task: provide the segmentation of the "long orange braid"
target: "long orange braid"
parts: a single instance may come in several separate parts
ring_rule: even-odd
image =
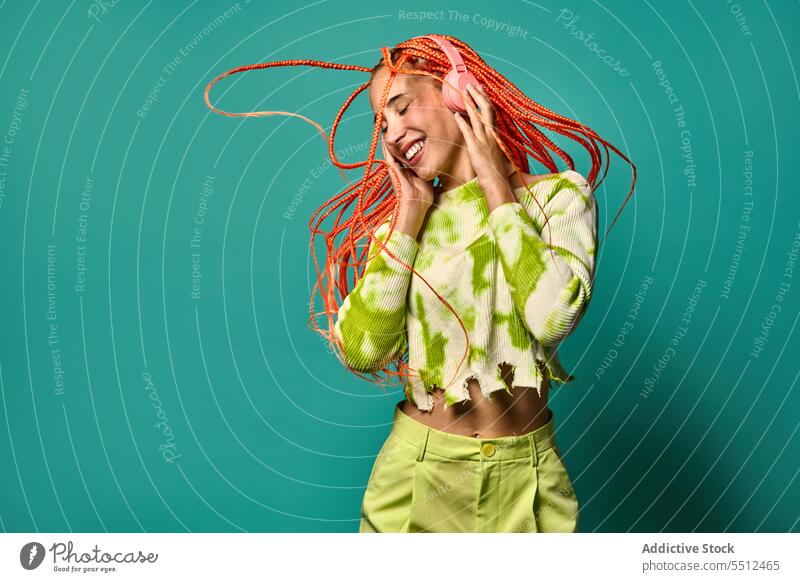
[[[234,68],[216,77],[205,88],[204,99],[209,108],[222,115],[238,116],[286,115],[299,117],[315,126],[328,144],[328,155],[346,181],[343,169],[365,168],[363,177],[318,208],[309,221],[312,254],[317,272],[317,283],[311,292],[309,325],[332,345],[340,361],[354,374],[368,381],[392,377],[403,383],[417,371],[408,366],[408,349],[368,377],[349,367],[342,354],[343,347],[335,333],[333,317],[339,310],[335,289],[342,300],[349,294],[347,269],[354,268],[354,287],[363,275],[370,242],[375,241],[386,254],[411,269],[456,316],[467,338],[467,348],[456,373],[468,354],[469,339],[462,320],[448,302],[410,265],[401,262],[373,233],[391,215],[389,236],[395,227],[402,192],[394,192],[389,172],[395,172],[384,160],[375,159],[386,100],[394,77],[398,74],[429,76],[441,82],[452,65],[434,40],[416,37],[400,43],[392,49],[381,47],[382,59],[372,68],[304,59],[267,62]],[[469,70],[485,88],[495,111],[495,139],[521,179],[520,171],[528,172],[529,155],[554,173],[559,171],[549,151],[553,152],[574,171],[574,163],[571,157],[548,138],[537,126],[565,136],[577,142],[589,152],[592,164],[587,179],[595,190],[605,178],[607,166],[600,181],[595,184],[602,162],[600,142],[610,163],[609,147],[630,165],[633,171],[631,188],[601,241],[607,236],[634,191],[636,178],[636,168],[625,155],[585,125],[557,114],[528,98],[503,76],[484,62],[467,44],[451,36],[441,35],[457,48]],[[211,104],[208,97],[210,88],[223,77],[244,71],[281,66],[308,66],[370,73],[370,80],[357,88],[345,102],[334,120],[329,138],[317,123],[299,114],[281,111],[229,112],[218,109]],[[367,160],[349,164],[336,159],[334,143],[336,131],[343,115],[357,96],[371,85],[373,75],[384,65],[391,73],[380,100]],[[314,297],[319,288],[329,326],[324,330],[317,325],[318,314],[314,310]],[[315,235],[323,235],[327,254],[324,269],[320,270],[313,244]],[[330,233],[317,228],[335,211],[336,216]],[[356,241],[366,238],[370,241],[363,245],[358,259],[350,264],[349,258],[356,258]],[[343,215],[354,202],[355,207],[351,217],[344,219]],[[344,236],[338,248],[333,241],[344,231]]]

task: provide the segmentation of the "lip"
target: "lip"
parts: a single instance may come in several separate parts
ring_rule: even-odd
[[[413,146],[416,142],[427,139],[424,137],[420,138],[417,138],[413,140],[408,141],[407,143],[400,148],[400,153],[404,158],[405,154],[411,146]]]
[[[416,155],[409,160],[404,159],[405,164],[412,166],[416,165],[418,163],[425,152],[427,147],[427,139],[422,137],[422,140],[416,140],[410,144],[405,148],[407,152],[407,150],[416,143],[420,141],[424,142],[422,147]]]

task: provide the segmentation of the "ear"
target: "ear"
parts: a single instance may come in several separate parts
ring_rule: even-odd
[[[416,68],[424,70],[430,70],[429,63],[427,59],[411,55],[408,58],[407,62]]]

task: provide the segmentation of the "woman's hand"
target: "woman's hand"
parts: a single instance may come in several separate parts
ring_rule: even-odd
[[[383,135],[381,138],[383,159],[390,168],[389,173],[395,191],[400,193],[400,203],[397,228],[416,238],[428,211],[433,202],[434,194],[433,184],[421,179],[411,170],[401,166],[388,150]]]
[[[508,177],[511,165],[495,140],[494,111],[491,102],[483,89],[479,90],[468,84],[464,100],[470,124],[458,112],[454,112],[454,116],[464,137],[471,164],[489,204],[489,212],[502,203],[516,201]],[[475,104],[480,107],[480,115]]]
[[[401,166],[388,150],[383,135],[381,139],[383,157],[389,166],[395,170],[397,177],[394,172],[389,172],[395,191],[402,192],[401,203],[407,206],[419,206],[427,210],[433,202],[433,195],[434,191],[432,182],[427,182],[418,177],[411,169]]]

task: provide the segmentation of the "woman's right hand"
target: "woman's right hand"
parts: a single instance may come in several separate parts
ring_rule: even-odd
[[[433,202],[434,194],[433,184],[418,177],[411,169],[401,166],[388,150],[383,135],[381,138],[383,158],[386,162],[395,172],[388,171],[395,191],[400,193],[400,203],[397,227],[408,234],[416,238],[426,215]]]

